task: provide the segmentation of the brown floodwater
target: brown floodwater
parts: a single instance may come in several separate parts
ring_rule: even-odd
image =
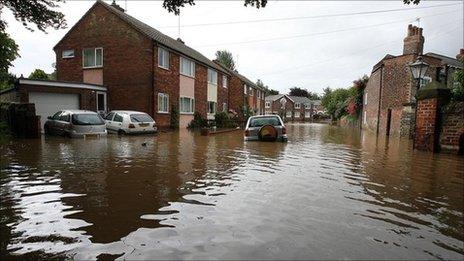
[[[49,138],[34,140],[15,140],[1,147],[0,203],[1,255],[10,257],[73,257],[77,259],[111,258],[132,259],[462,259],[464,254],[464,158],[455,155],[433,154],[413,150],[410,142],[406,140],[377,138],[367,133],[320,124],[296,124],[288,126],[289,143],[244,142],[241,131],[207,137],[187,131],[164,133],[155,136],[120,137],[111,135],[104,139],[92,140]]]

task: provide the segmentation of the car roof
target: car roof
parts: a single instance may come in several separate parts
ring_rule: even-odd
[[[129,114],[148,114],[145,112],[138,111],[124,110],[113,110],[108,113],[114,113]]]
[[[60,110],[64,112],[69,112],[73,114],[91,113],[96,114],[97,114],[96,112],[88,110]]]
[[[250,118],[259,118],[274,117],[280,117],[279,115],[271,114],[267,115],[262,115],[250,116]]]

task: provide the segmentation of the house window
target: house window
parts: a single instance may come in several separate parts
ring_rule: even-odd
[[[180,113],[190,114],[194,113],[194,99],[186,97],[180,97]]]
[[[365,92],[364,99],[364,105],[367,105],[368,101],[367,103],[367,92]]]
[[[266,108],[270,108],[270,102],[265,102],[265,106]]]
[[[228,77],[225,75],[223,75],[222,80],[222,84],[224,88],[228,88]]]
[[[427,76],[426,76],[420,79],[420,88],[422,88],[426,85],[431,82],[431,77]]]
[[[251,96],[255,95],[254,94],[254,89],[251,88],[249,94]]]
[[[102,67],[103,65],[103,48],[99,47],[100,48],[87,48],[83,50],[83,68],[89,68]]]
[[[364,124],[367,124],[367,111],[364,111],[363,120]]]
[[[292,112],[291,111],[287,111],[286,113],[286,117],[289,118],[293,117],[292,116]]]
[[[214,114],[216,113],[216,109],[217,105],[216,102],[208,101],[208,114]]]
[[[161,113],[168,113],[169,111],[169,95],[164,93],[158,93],[158,112]]]
[[[446,84],[446,80],[447,76],[446,69],[445,67],[441,67],[437,68],[437,75],[436,77],[438,82]]]
[[[69,58],[73,58],[74,56],[74,50],[66,50],[62,51],[62,58],[64,59]]]
[[[300,103],[295,103],[295,107],[294,105],[295,109],[300,109]]]
[[[193,61],[183,57],[181,57],[180,60],[180,73],[187,76],[194,77],[195,75],[195,64]]]
[[[246,84],[242,85],[244,86],[244,94],[247,94],[247,88]]]
[[[162,48],[158,48],[158,66],[165,69],[169,69],[169,53],[166,49]]]
[[[228,111],[227,104],[228,103],[223,103],[223,112],[227,112]]]
[[[209,69],[208,70],[208,83],[210,83],[216,85],[217,85],[217,72],[215,70]]]

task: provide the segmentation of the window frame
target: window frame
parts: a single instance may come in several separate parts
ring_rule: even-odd
[[[295,103],[294,106],[295,109],[300,109],[300,103]]]
[[[194,98],[184,96],[180,96],[182,97],[179,97],[179,113],[182,114],[194,114],[195,110],[195,102]],[[191,102],[190,103],[189,105],[190,109],[189,111],[183,111],[182,108],[182,99],[187,99]]]
[[[164,69],[169,70],[170,68],[170,53],[167,49],[162,47],[158,47],[158,67]],[[164,62],[164,58],[167,57],[167,66],[161,65],[160,62],[160,54],[162,53],[164,54],[161,60]]]
[[[165,93],[163,93],[159,92],[158,94],[157,107],[157,111],[158,113],[169,114],[169,94]],[[166,111],[162,110],[160,110],[160,98],[162,99],[166,99]]]
[[[244,94],[247,95],[248,93],[248,88],[246,84],[243,85],[244,89]]]
[[[228,88],[228,76],[224,74],[222,76],[222,84],[223,88]]]
[[[226,102],[223,103],[223,107],[222,111],[227,113],[228,111],[228,106]]]
[[[218,83],[218,72],[216,70],[209,68],[207,70],[207,83],[215,85],[219,84]],[[210,72],[211,74],[211,75],[215,75],[215,82],[211,81],[210,78]]]
[[[87,48],[83,48],[82,53],[82,67],[83,69],[96,68],[103,68],[103,60],[104,54],[103,47],[91,47]],[[85,55],[84,55],[86,50],[91,50],[89,49],[93,49],[94,53],[94,66],[85,66]],[[97,50],[101,50],[101,65],[97,65]]]
[[[195,66],[196,66],[194,61],[190,59],[186,58],[182,56],[180,58],[180,65],[179,72],[180,74],[188,77],[195,78]],[[187,74],[183,72],[182,71],[182,63],[184,60],[190,62],[191,66],[190,67],[192,75]]]
[[[63,50],[62,53],[62,59],[70,59],[75,57],[75,53],[74,49],[65,49],[67,50]],[[65,56],[65,52],[72,52],[72,56]]]
[[[265,108],[270,108],[271,106],[270,107],[271,103],[269,101],[265,101]]]
[[[208,101],[207,104],[207,114],[211,114],[209,115],[213,114],[213,115],[217,113],[217,102],[212,101]],[[214,104],[213,109],[215,110],[212,112],[210,112],[210,103]]]

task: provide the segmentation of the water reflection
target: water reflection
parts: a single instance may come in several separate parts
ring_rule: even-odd
[[[59,138],[16,141],[2,148],[1,171],[1,255],[73,256],[78,259],[109,257],[156,259],[203,258],[245,259],[286,258],[400,258],[404,259],[461,258],[464,252],[463,192],[464,160],[456,156],[412,151],[408,140],[387,140],[356,131],[318,124],[296,124],[288,126],[290,143],[274,143],[244,142],[240,132],[208,137],[186,131],[163,133],[157,136],[110,137],[99,140],[72,140]]]

